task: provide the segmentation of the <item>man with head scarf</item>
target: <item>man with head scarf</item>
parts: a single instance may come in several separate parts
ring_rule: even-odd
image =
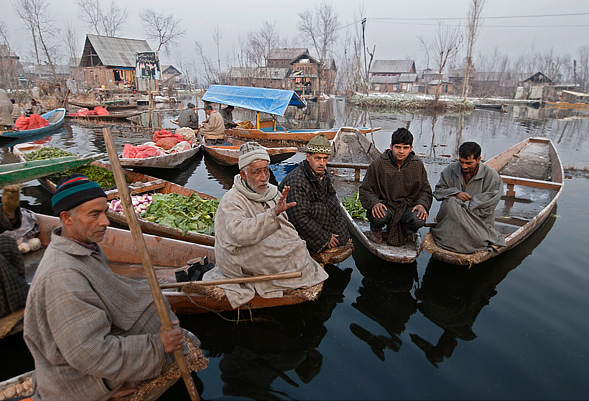
[[[178,123],[179,127],[188,127],[194,129],[198,129],[199,120],[197,115],[195,111],[196,106],[192,103],[187,103],[187,109],[182,111],[178,118]]]
[[[324,281],[328,276],[321,266],[311,258],[304,242],[300,238],[284,212],[295,205],[286,201],[290,187],[285,187],[281,193],[276,186],[269,183],[270,174],[269,165],[270,158],[265,148],[255,142],[247,142],[240,147],[239,165],[240,173],[234,177],[234,185],[222,198],[215,217],[215,245],[216,267],[205,274],[204,279],[233,278],[269,274],[292,272],[302,272],[302,278],[287,279],[241,284],[221,285],[232,307],[236,308],[248,302],[257,294],[264,298],[283,297],[283,290],[311,287]]]
[[[102,400],[134,393],[138,382],[158,376],[165,364],[174,361],[170,353],[183,347],[183,334],[179,327],[166,331],[161,326],[149,286],[145,283],[120,276],[111,271],[104,253],[97,243],[104,239],[109,222],[106,216],[107,206],[106,194],[97,183],[80,174],[74,174],[61,181],[52,200],[53,209],[63,225],[52,233],[51,241],[42,258],[30,289],[25,310],[24,339],[35,361],[35,400],[71,399]],[[169,310],[174,325],[178,324],[176,316]]]
[[[306,148],[306,159],[296,168],[289,173],[280,184],[279,188],[282,189],[286,186],[290,186],[287,202],[296,202],[296,206],[287,210],[288,217],[309,249],[315,252],[320,252],[324,250],[346,245],[350,236],[339,206],[339,202],[329,174],[326,168],[327,161],[331,152],[330,141],[321,133],[310,140]]]

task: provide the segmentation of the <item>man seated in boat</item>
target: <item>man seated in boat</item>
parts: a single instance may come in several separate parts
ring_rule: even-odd
[[[438,224],[430,230],[437,246],[450,251],[468,254],[494,246],[505,246],[505,241],[502,235],[497,232],[494,226],[495,216],[495,209],[502,196],[503,186],[501,176],[492,168],[481,162],[481,148],[476,142],[465,142],[459,148],[459,161],[452,163],[442,171],[440,179],[435,188],[434,195],[437,200],[442,202],[436,218]]]
[[[229,129],[233,128],[237,126],[237,123],[234,122],[233,119],[232,113],[234,109],[234,106],[230,105],[226,107],[221,109],[220,111],[221,115],[224,119],[225,129]]]
[[[388,234],[387,243],[394,246],[403,246],[409,239],[414,241],[417,231],[424,226],[433,199],[431,189],[423,162],[413,153],[413,136],[407,128],[399,128],[392,134],[390,148],[370,164],[359,190],[359,198],[363,207],[367,210],[367,216],[370,223],[370,230],[369,239],[376,243],[383,243],[382,229],[386,224]]]
[[[45,106],[41,103],[36,100],[36,99],[32,98],[28,104],[25,109],[25,114],[28,115],[36,114],[41,115],[47,112]]]
[[[217,110],[210,105],[206,105],[204,109],[206,114],[208,117],[200,126],[198,133],[206,139],[207,144],[222,144],[224,140],[225,126],[223,118]]]
[[[199,120],[197,115],[195,111],[196,107],[194,104],[189,102],[187,105],[187,109],[181,112],[178,118],[178,127],[186,127],[194,129],[199,129]]]
[[[239,166],[240,172],[234,178],[234,185],[221,199],[215,218],[215,245],[216,267],[205,274],[204,280],[230,278],[291,272],[302,272],[302,278],[277,280],[242,284],[221,285],[232,307],[236,308],[248,302],[257,294],[264,298],[282,297],[285,290],[311,287],[324,281],[328,276],[321,266],[311,258],[305,244],[284,212],[295,205],[286,201],[290,189],[287,185],[281,193],[276,186],[269,183],[270,173],[269,166],[270,158],[266,150],[256,142],[248,142],[240,146]]]
[[[286,176],[279,186],[279,190],[283,190],[285,186],[290,186],[287,202],[296,202],[296,206],[288,209],[287,213],[290,221],[294,225],[300,236],[306,243],[309,250],[319,252],[348,244],[350,237],[349,232],[340,209],[338,199],[329,174],[326,170],[327,161],[331,152],[330,141],[321,133],[313,138],[308,142],[306,149],[306,159]]]
[[[50,242],[35,274],[25,309],[24,339],[35,361],[35,399],[101,400],[133,393],[138,382],[158,376],[165,364],[173,361],[172,352],[181,349],[184,343],[182,329],[178,327],[168,331],[162,328],[149,287],[146,283],[120,276],[111,271],[105,255],[97,243],[104,239],[109,222],[105,214],[108,209],[106,195],[97,183],[80,174],[74,174],[61,181],[52,200],[53,209],[60,218],[62,226],[52,232]],[[174,325],[178,324],[177,318],[169,311]]]
[[[28,288],[28,284],[25,278],[25,267],[23,257],[17,245],[17,241],[12,236],[0,235],[0,318],[13,313],[24,307],[27,296]],[[11,185],[4,188],[2,194],[2,202],[0,205],[0,233],[21,228],[23,220],[23,215],[19,204],[20,200],[19,189],[20,185]]]

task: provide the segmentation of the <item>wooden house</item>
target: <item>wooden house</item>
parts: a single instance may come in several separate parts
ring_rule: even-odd
[[[0,87],[5,88],[10,88],[14,89],[19,87],[24,79],[23,68],[19,60],[19,56],[12,52],[7,45],[0,45]]]
[[[86,87],[101,87],[108,90],[126,89],[138,84],[135,80],[136,53],[153,52],[145,40],[130,39],[97,35],[91,34],[87,34],[79,67],[83,72],[84,80]]]
[[[370,90],[381,92],[413,92],[418,80],[418,75],[416,71],[414,60],[375,60],[371,67],[369,72]]]
[[[546,100],[549,96],[550,87],[553,83],[551,79],[541,72],[537,72],[527,77],[516,90],[515,99],[540,100]]]
[[[236,86],[263,87],[262,88],[293,90],[292,85],[292,81],[288,78],[290,70],[289,68],[277,67],[232,67],[227,75],[228,84]]]

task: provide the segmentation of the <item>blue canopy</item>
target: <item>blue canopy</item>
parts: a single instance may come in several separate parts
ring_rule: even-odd
[[[305,107],[306,103],[294,91],[251,87],[232,86],[222,85],[211,85],[203,97],[203,101],[224,104],[280,116],[284,114],[287,106]]]

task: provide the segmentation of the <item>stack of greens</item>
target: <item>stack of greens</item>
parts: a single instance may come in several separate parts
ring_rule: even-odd
[[[348,212],[352,218],[357,219],[367,220],[366,213],[366,209],[364,209],[360,202],[358,193],[354,193],[350,198],[344,197],[342,204]]]
[[[108,189],[116,187],[116,183],[112,172],[105,168],[89,164],[48,176],[47,178],[55,184],[59,183],[64,178],[75,173],[82,174],[88,177],[90,180],[95,181],[104,189]],[[57,158],[61,157],[74,156],[74,154],[55,147],[44,147],[40,149],[26,154],[24,158],[28,161]],[[126,182],[129,182],[128,177]]]
[[[142,219],[166,226],[183,230],[185,232],[190,231],[213,235],[214,229],[214,218],[219,202],[218,200],[208,200],[200,198],[196,193],[188,197],[174,193],[169,194],[153,194],[151,202],[147,208],[141,215]]]

